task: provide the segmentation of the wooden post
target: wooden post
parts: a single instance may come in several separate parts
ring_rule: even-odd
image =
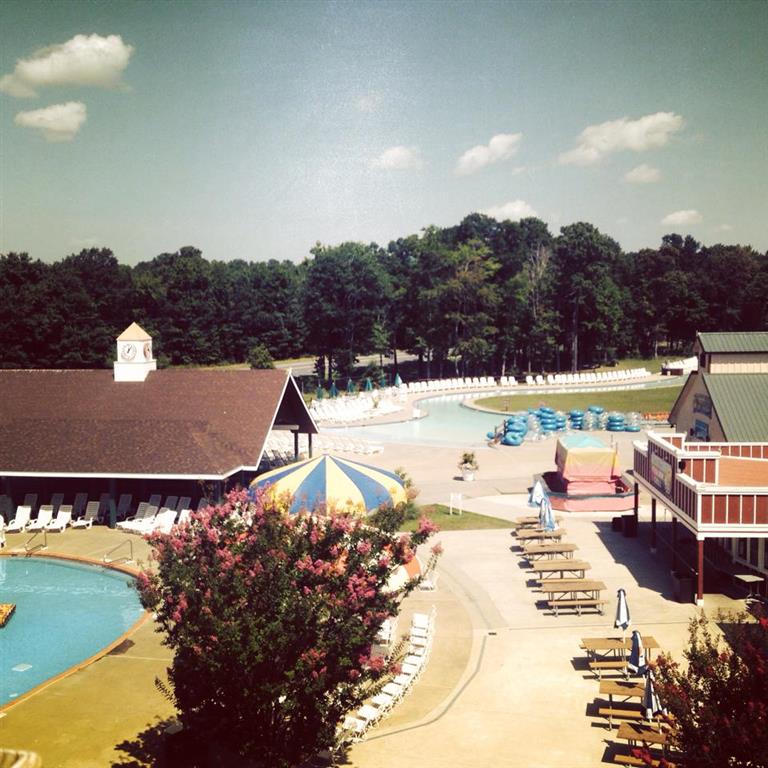
[[[651,552],[656,552],[657,545],[656,538],[656,524],[657,502],[656,498],[652,496],[651,503]]]
[[[313,451],[312,442],[313,434],[310,432],[307,433],[308,441],[308,458],[312,458],[313,456]]]
[[[635,522],[637,525],[639,518],[639,485],[636,481],[634,484],[634,512]]]
[[[299,456],[299,434],[298,430],[293,432],[294,440],[294,460],[298,462]]]
[[[674,573],[677,569],[677,519],[673,515],[672,520],[672,570]]]
[[[704,540],[697,540],[697,588],[696,605],[703,605],[704,583]]]

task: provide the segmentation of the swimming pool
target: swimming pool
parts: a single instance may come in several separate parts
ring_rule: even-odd
[[[129,575],[101,567],[44,558],[0,557],[0,603],[16,603],[16,611],[4,628],[0,628],[0,706],[7,704],[38,685],[96,654],[133,626],[143,613],[133,581]]]
[[[594,392],[599,403],[599,394],[609,391],[632,389],[643,389],[674,386],[679,383],[676,376],[674,380],[656,380],[648,382],[626,383],[622,385],[589,385],[564,387],[539,388],[533,391],[528,389],[461,393],[441,395],[420,400],[415,405],[429,414],[424,418],[406,421],[368,426],[326,429],[330,435],[340,434],[388,443],[426,444],[475,447],[486,446],[485,435],[501,422],[503,417],[499,414],[487,413],[463,406],[461,402],[502,394],[511,398],[513,409],[515,395],[542,395],[569,392]]]

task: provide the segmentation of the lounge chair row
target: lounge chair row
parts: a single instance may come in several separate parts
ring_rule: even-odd
[[[0,522],[0,529],[8,533],[32,532],[41,531],[60,532],[69,527],[76,529],[90,529],[94,522],[104,519],[104,510],[105,504],[103,498],[98,501],[87,501],[81,515],[75,518],[74,505],[60,504],[56,512],[53,505],[41,505],[36,518],[32,518],[32,506],[28,504],[19,505],[13,518],[5,525]],[[190,509],[191,497],[168,496],[163,509],[174,511],[174,519],[176,514]],[[129,521],[137,520],[137,515],[126,517],[132,497],[129,493],[120,497],[117,507],[117,514]],[[157,513],[162,497],[158,494],[151,497],[150,502],[140,502],[137,512],[143,519],[147,514],[147,508],[153,508]],[[209,505],[208,499],[201,499],[198,505],[198,509]]]
[[[406,639],[407,645],[407,652],[400,665],[402,671],[384,685],[357,710],[346,717],[341,726],[339,734],[339,743],[361,740],[369,728],[383,718],[405,695],[421,674],[425,668],[431,651],[434,635],[436,610],[434,606],[429,614],[415,613],[412,618],[409,635]]]
[[[636,368],[607,371],[571,373],[561,373],[542,375],[526,375],[525,384],[529,386],[607,383],[645,378],[652,374],[645,368]]]
[[[136,514],[131,519],[117,523],[117,527],[124,531],[141,535],[147,535],[157,532],[169,534],[174,525],[184,525],[189,521],[192,510],[188,508],[178,512],[172,508],[164,507],[160,508],[142,501]]]

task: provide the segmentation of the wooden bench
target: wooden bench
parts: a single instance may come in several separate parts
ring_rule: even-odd
[[[578,615],[581,615],[582,608],[586,608],[593,607],[597,609],[598,613],[603,614],[603,605],[607,604],[609,600],[601,599],[580,599],[548,600],[547,605],[554,611],[556,617],[560,608],[575,608]]]
[[[633,755],[615,754],[613,758],[614,762],[622,765],[639,766],[643,767],[648,766],[647,762],[639,758],[634,757]],[[649,765],[657,767],[661,765],[661,761],[656,759],[652,758]],[[666,760],[665,765],[669,768],[675,768],[675,764]]]
[[[591,670],[596,673],[597,678],[600,679],[601,673],[605,670],[617,670],[622,672],[626,677],[627,665],[627,661],[622,659],[614,659],[610,660],[599,660],[589,661],[588,663]]]
[[[607,718],[609,722],[609,728],[613,728],[613,718],[631,720],[644,720],[644,713],[639,709],[621,709],[614,707],[598,707],[598,715]]]

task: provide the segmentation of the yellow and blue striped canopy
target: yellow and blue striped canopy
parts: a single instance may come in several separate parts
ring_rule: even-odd
[[[357,462],[327,455],[323,455],[269,471],[253,480],[250,486],[253,490],[270,486],[273,492],[279,495],[287,492],[293,497],[290,512],[295,513],[303,509],[313,510],[318,504],[325,504],[328,509],[334,508],[340,511],[370,511],[383,504],[399,504],[407,499],[401,478],[395,473]]]

